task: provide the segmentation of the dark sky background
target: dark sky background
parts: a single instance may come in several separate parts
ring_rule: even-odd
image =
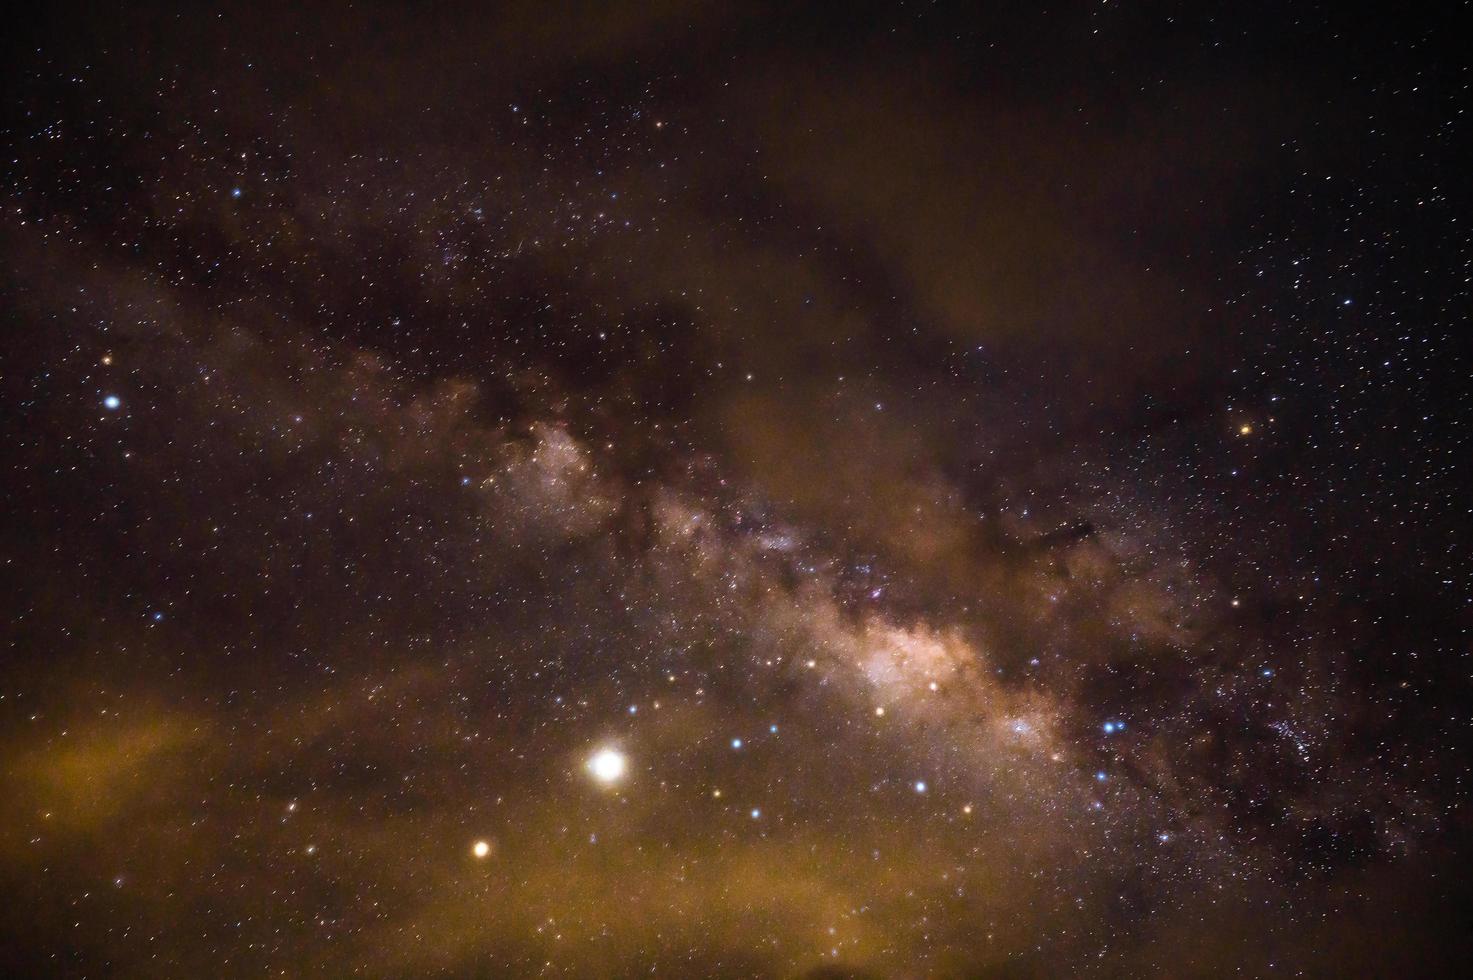
[[[1473,72],[1454,18],[1466,5],[651,3],[368,4],[50,5],[7,27],[0,186],[3,643],[0,712],[0,965],[12,976],[1430,977],[1459,975],[1473,949],[1467,903],[1473,431],[1468,404],[1473,231],[1463,157]]]

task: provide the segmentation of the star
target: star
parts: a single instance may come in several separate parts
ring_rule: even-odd
[[[627,757],[617,749],[605,747],[596,752],[588,759],[587,768],[597,781],[606,784],[613,784],[622,779],[627,769]]]

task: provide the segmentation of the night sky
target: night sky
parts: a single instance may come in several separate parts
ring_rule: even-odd
[[[0,973],[17,977],[1459,977],[1473,954],[1469,739],[1473,707],[1473,221],[1466,156],[1473,84],[1460,3],[840,4],[520,1],[500,4],[36,5],[6,27],[0,138],[0,595]]]

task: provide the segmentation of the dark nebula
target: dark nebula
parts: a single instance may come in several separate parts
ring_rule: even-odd
[[[4,626],[0,703],[0,974],[17,977],[1428,977],[1464,975],[1472,952],[1469,875],[1473,230],[1465,158],[1473,77],[1456,4],[1056,4],[518,3],[495,4],[37,4],[7,26],[0,194]]]

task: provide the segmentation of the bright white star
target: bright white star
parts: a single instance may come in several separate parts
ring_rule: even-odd
[[[616,782],[624,776],[627,770],[627,759],[624,754],[612,748],[602,748],[588,760],[588,769],[597,780],[603,783],[610,784]]]

